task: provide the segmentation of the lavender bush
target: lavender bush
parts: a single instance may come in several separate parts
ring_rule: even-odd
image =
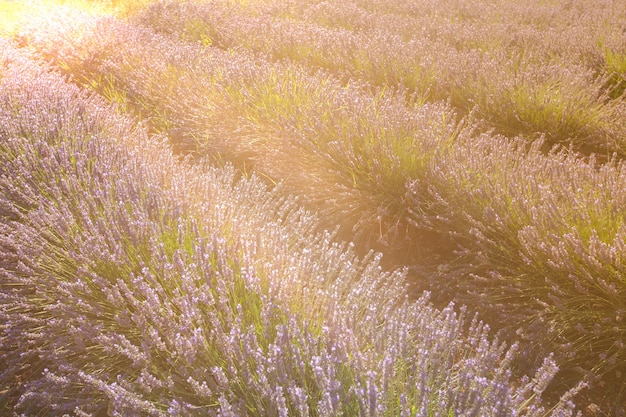
[[[418,180],[413,184],[414,196],[412,214],[417,225],[446,233],[459,246],[449,263],[442,263],[434,280],[442,291],[448,285],[451,292],[479,306],[485,314],[506,326],[513,324],[512,329],[543,351],[547,343],[560,347],[562,364],[569,362],[569,369],[587,369],[604,375],[618,387],[623,369],[623,347],[624,331],[621,314],[625,306],[621,295],[623,268],[620,254],[624,252],[622,225],[616,219],[623,215],[624,164],[616,162],[597,167],[594,161],[584,163],[573,153],[557,152],[547,157],[540,152],[539,144],[528,151],[520,143],[516,146],[486,136],[461,145],[448,154],[427,185]]]
[[[549,357],[534,378],[514,379],[510,367],[516,352],[488,335],[488,327],[476,320],[468,323],[463,308],[433,309],[425,297],[413,302],[406,298],[402,272],[384,273],[375,258],[357,259],[350,248],[334,242],[330,235],[314,233],[316,219],[255,179],[235,178],[234,169],[195,166],[175,158],[160,136],[149,136],[144,128],[99,99],[83,92],[6,42],[0,40],[0,203],[0,276],[0,382],[2,411],[19,415],[279,415],[450,415],[512,416],[572,415],[571,391],[550,411],[541,403],[541,394],[558,368]]]

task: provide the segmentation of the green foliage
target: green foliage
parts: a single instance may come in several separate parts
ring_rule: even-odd
[[[607,88],[609,92],[609,96],[613,99],[618,99],[623,98],[623,94],[626,89],[626,53],[614,51],[609,48],[605,48],[604,52],[605,70],[608,75]]]

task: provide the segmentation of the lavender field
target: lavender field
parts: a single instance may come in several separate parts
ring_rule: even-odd
[[[626,416],[626,7],[621,0],[380,0],[30,0],[0,0],[0,416],[426,416],[430,417],[493,416]]]

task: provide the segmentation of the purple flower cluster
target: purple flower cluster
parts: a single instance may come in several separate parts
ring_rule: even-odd
[[[232,167],[209,168],[176,159],[160,135],[149,135],[146,129],[97,97],[86,93],[8,42],[0,40],[0,319],[0,406],[12,415],[93,415],[338,416],[428,415],[537,416],[546,414],[540,395],[557,369],[550,357],[533,379],[513,377],[511,364],[516,351],[488,336],[488,327],[451,305],[439,311],[424,297],[412,302],[405,296],[404,272],[383,272],[375,255],[359,260],[351,247],[339,244],[328,234],[315,233],[317,219],[254,178],[237,178]],[[567,396],[549,415],[570,416],[573,406]]]

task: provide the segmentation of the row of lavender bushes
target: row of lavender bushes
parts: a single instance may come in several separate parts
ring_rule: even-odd
[[[326,70],[343,79],[361,79],[373,87],[400,86],[434,100],[449,100],[462,114],[472,110],[478,114],[483,127],[511,136],[521,134],[531,138],[544,134],[549,144],[568,143],[585,152],[626,154],[626,131],[622,122],[626,109],[621,97],[626,85],[626,37],[622,29],[626,23],[626,13],[618,1],[612,0],[574,5],[570,2],[524,2],[468,0],[439,2],[423,1],[402,2],[320,1],[275,2],[185,1],[157,1],[141,14],[137,20],[165,33],[172,33],[182,38],[225,49],[241,46],[263,54],[274,60],[286,59]]]
[[[246,49],[222,49],[185,41],[113,19],[58,20],[59,29],[50,24],[43,30],[24,31],[22,40],[51,60],[81,85],[92,87],[127,110],[145,116],[154,130],[168,133],[176,149],[209,158],[213,162],[232,161],[244,172],[254,171],[268,183],[282,182],[282,191],[299,197],[301,203],[318,212],[323,229],[341,225],[342,237],[354,241],[359,254],[378,244],[390,264],[410,265],[410,280],[417,290],[430,289],[442,307],[452,299],[471,308],[511,338],[524,340],[528,366],[537,367],[548,352],[557,352],[559,363],[571,373],[563,383],[573,387],[585,371],[603,377],[594,385],[598,395],[619,402],[623,395],[621,380],[625,362],[624,238],[625,167],[618,159],[601,164],[564,149],[545,153],[540,140],[529,147],[526,139],[481,133],[476,115],[461,117],[446,103],[431,102],[401,89],[372,91],[357,80],[346,85],[332,75],[292,62],[273,62]]]
[[[540,397],[557,368],[549,356],[534,378],[511,376],[516,349],[488,336],[489,328],[452,305],[438,311],[425,298],[414,301],[407,299],[403,272],[384,273],[374,255],[359,260],[349,246],[336,243],[328,233],[316,233],[317,219],[255,178],[238,177],[232,167],[201,167],[175,157],[161,135],[149,135],[144,127],[98,97],[81,90],[8,41],[0,40],[0,406],[4,415],[149,416],[194,415],[237,416],[394,416],[403,415],[508,416],[572,415],[571,392],[552,409]]]

